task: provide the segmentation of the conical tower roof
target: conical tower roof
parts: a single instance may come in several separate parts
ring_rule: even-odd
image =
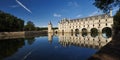
[[[52,25],[51,21],[47,24]]]

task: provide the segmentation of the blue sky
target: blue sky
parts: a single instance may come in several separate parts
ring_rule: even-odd
[[[99,14],[102,14],[102,11],[101,11],[94,6],[93,4],[94,0],[1,0],[0,3],[0,10],[4,11],[5,12],[9,13],[22,19],[26,21],[24,22],[31,21],[32,21],[36,26],[43,27],[47,26],[49,21],[51,21],[54,26],[58,26],[58,22],[63,18],[68,18],[72,19],[85,17]],[[114,9],[113,13],[115,13],[117,9],[118,8]]]

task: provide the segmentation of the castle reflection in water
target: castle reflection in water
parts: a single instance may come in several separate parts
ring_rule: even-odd
[[[111,37],[111,36],[103,34],[93,35],[89,34],[91,33],[85,34],[81,34],[83,33],[77,34],[73,33],[75,34],[70,33],[66,33],[62,34],[64,33],[60,33],[58,34],[57,34],[59,41],[58,39],[59,45],[60,43],[63,47],[74,46],[81,47],[90,48],[99,49],[105,45],[109,42],[110,42],[112,38]],[[52,38],[54,34],[52,33],[48,33],[48,39],[51,44],[52,42]]]

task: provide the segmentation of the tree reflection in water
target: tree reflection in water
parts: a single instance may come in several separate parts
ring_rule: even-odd
[[[1,40],[0,43],[0,60],[4,59],[4,58],[12,55],[17,52],[19,48],[23,48],[21,47],[25,45],[24,40],[23,38],[18,38],[20,39],[11,39]]]
[[[26,42],[30,45],[32,45],[34,43],[35,39],[35,37],[28,37],[30,38],[26,38],[24,39],[28,41]]]
[[[19,48],[22,48],[25,44],[25,40],[27,40],[27,42],[30,46],[31,45],[33,44],[35,40],[35,36],[40,36],[38,35],[31,35],[33,36],[29,35],[27,36],[7,36],[2,39],[1,37],[0,40],[0,60],[2,60],[13,55],[17,52],[18,52]]]
[[[82,36],[84,37],[87,36],[87,32],[82,32]]]
[[[98,35],[98,33],[90,33],[92,37],[97,37]]]
[[[94,37],[98,36],[98,30],[96,28],[92,28],[91,31],[91,36]]]

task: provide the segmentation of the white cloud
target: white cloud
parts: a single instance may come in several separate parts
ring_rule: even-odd
[[[94,11],[94,12],[89,15],[89,16],[93,16],[98,14],[98,11]]]
[[[61,15],[60,14],[54,13],[53,16],[56,17],[61,17]]]
[[[80,15],[75,16],[78,18],[79,18],[83,15],[78,14]]]
[[[32,13],[27,7],[23,5],[20,1],[16,0],[16,2],[26,10],[31,13]]]
[[[80,5],[76,2],[68,2],[68,6],[80,7],[78,6]]]
[[[19,7],[19,5],[18,5],[13,5],[8,7],[15,8]]]
[[[41,27],[48,27],[45,25],[41,25],[43,26],[38,26]]]

